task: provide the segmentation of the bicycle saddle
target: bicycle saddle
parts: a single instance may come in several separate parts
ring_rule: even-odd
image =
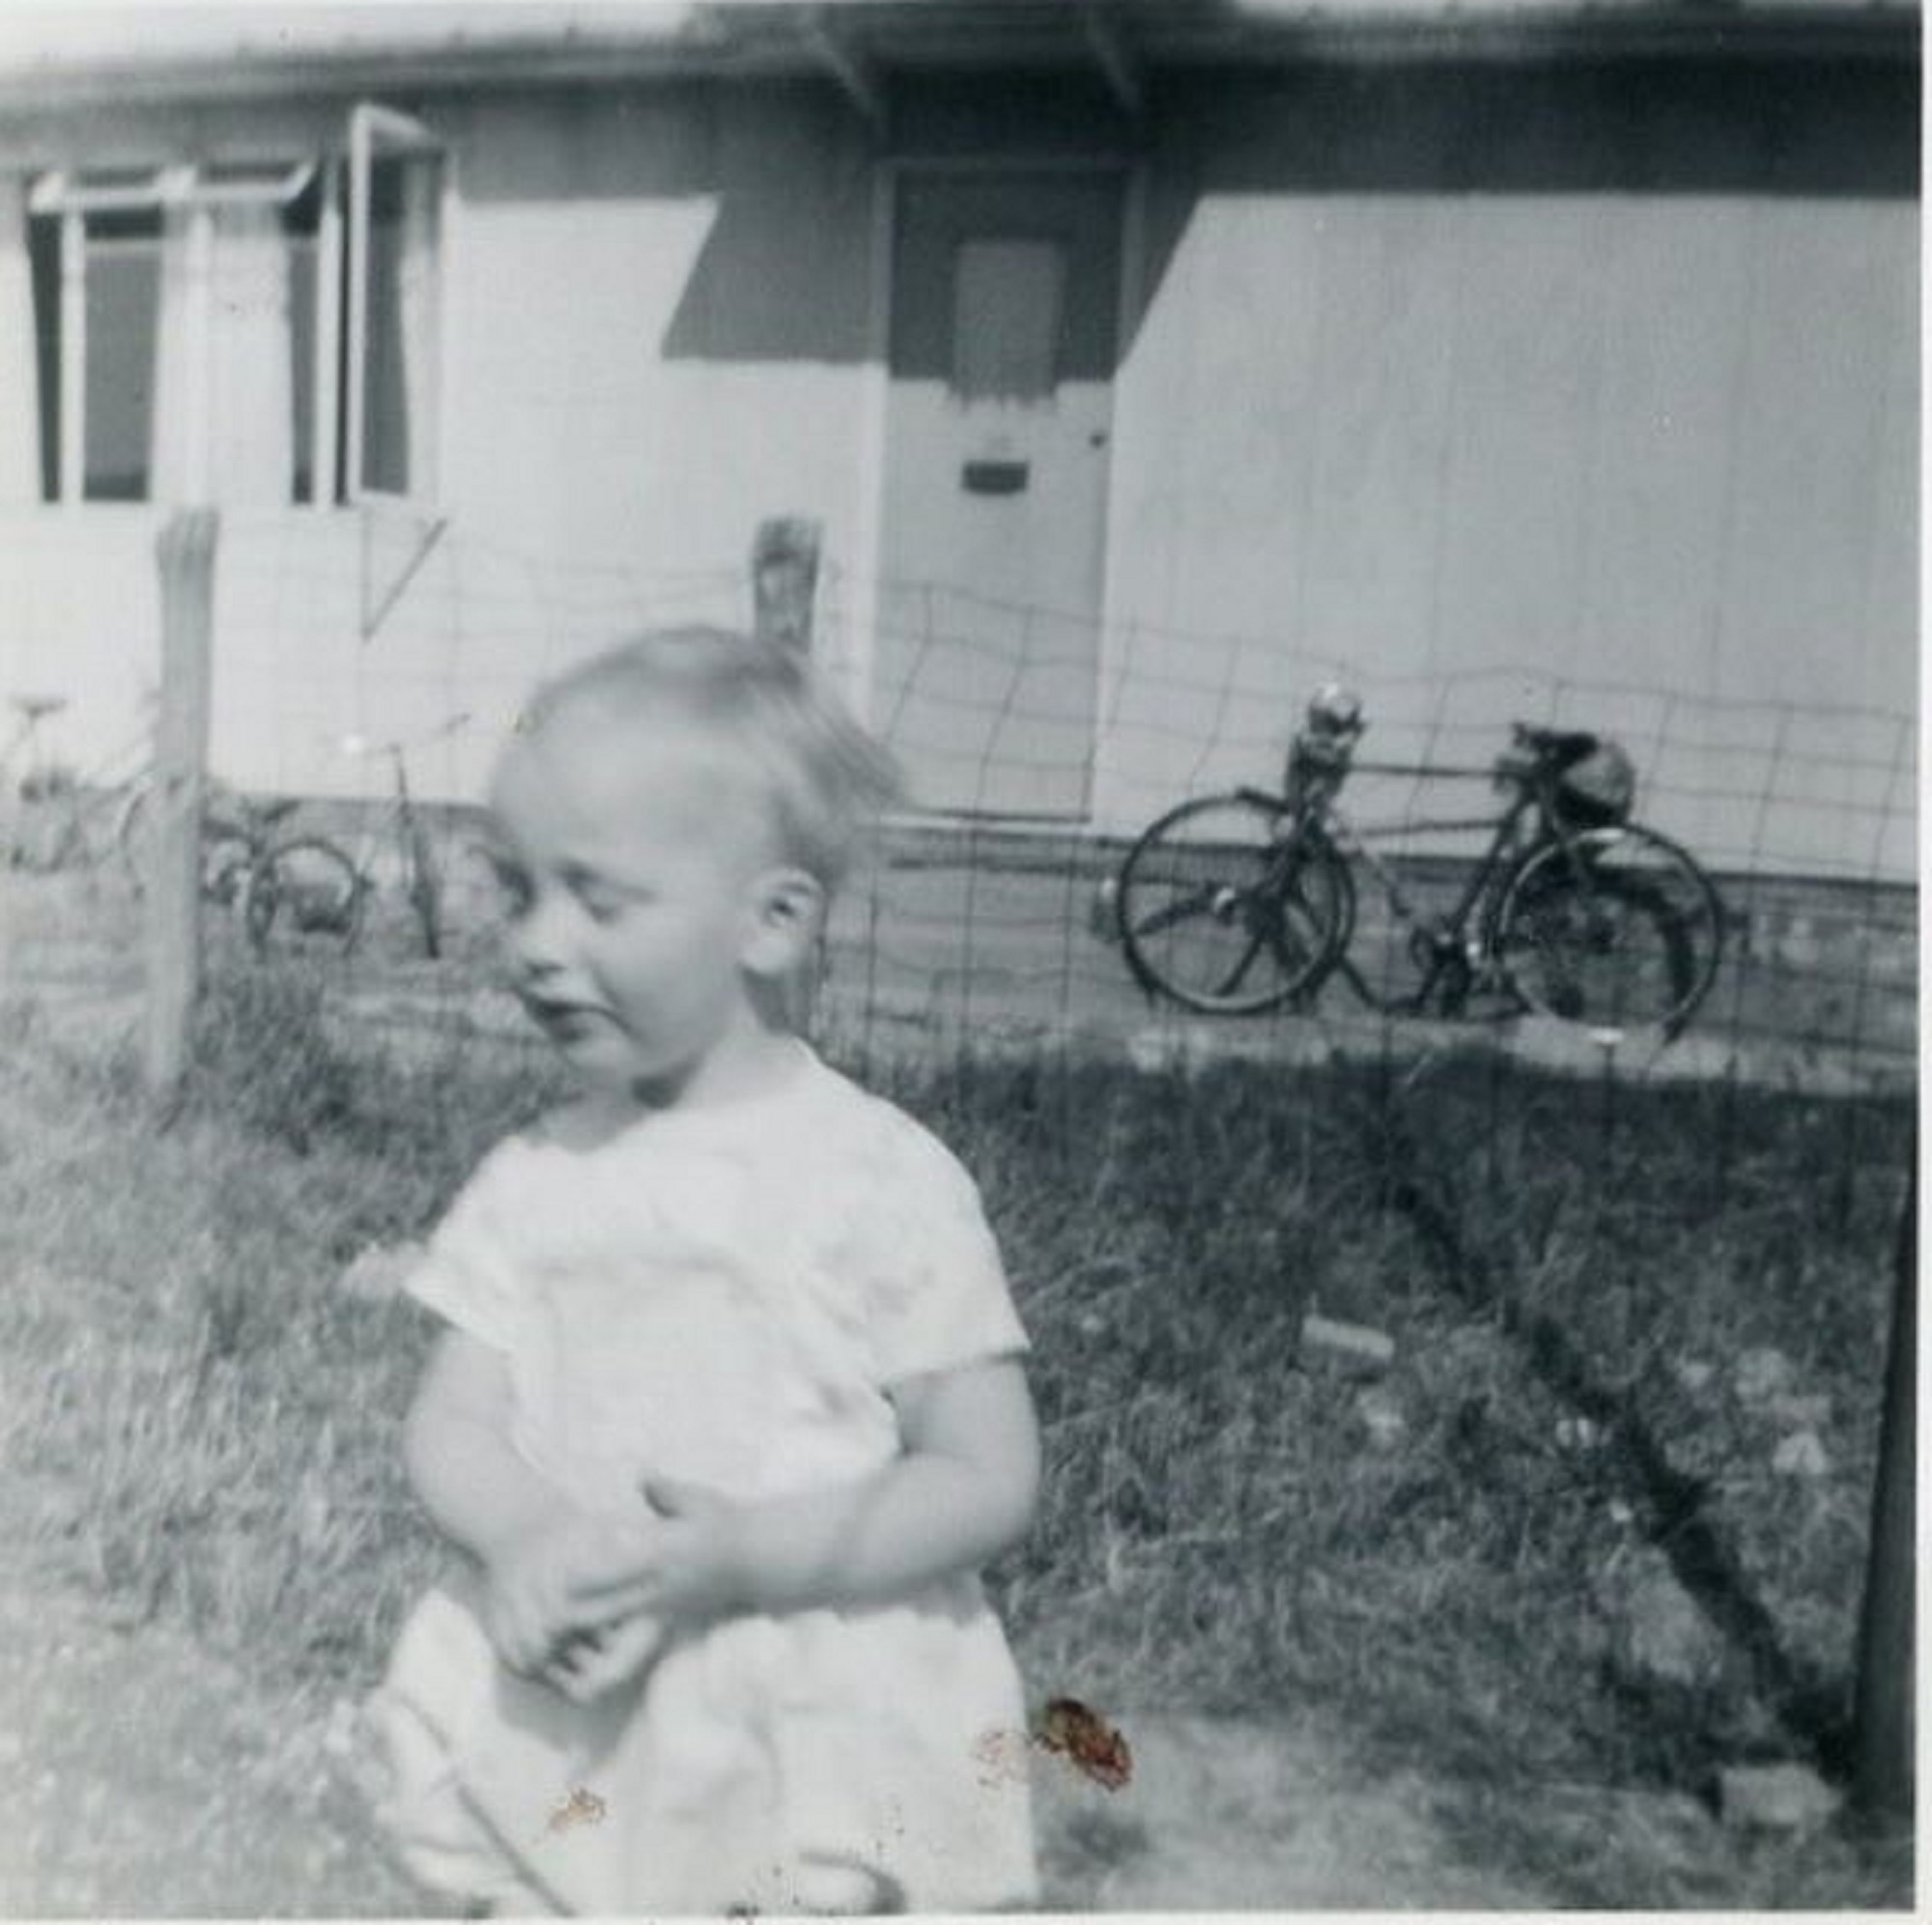
[[[1513,738],[1516,745],[1528,750],[1540,759],[1548,759],[1564,765],[1581,758],[1599,747],[1600,737],[1587,731],[1563,730],[1518,722],[1513,725]]]
[[[68,706],[68,697],[60,696],[15,694],[11,697],[12,705],[29,723],[58,712]]]

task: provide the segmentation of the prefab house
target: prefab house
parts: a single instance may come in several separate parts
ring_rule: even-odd
[[[368,779],[334,753],[346,731],[408,733],[471,715],[422,771],[432,789],[468,796],[532,676],[645,620],[745,617],[747,547],[762,518],[802,516],[821,530],[815,647],[935,813],[1120,831],[1190,785],[1266,778],[1311,681],[1341,673],[1366,688],[1386,743],[1466,753],[1517,713],[1601,720],[1632,736],[1666,821],[1715,859],[1910,873],[1909,811],[1877,807],[1904,782],[1916,687],[1918,14],[1896,0],[1603,0],[1591,6],[1492,0],[860,0],[815,5],[380,7],[15,16],[0,50],[0,685],[71,694],[61,743],[82,766],[135,726],[157,654],[155,532],[182,503],[218,507],[213,766],[237,782],[322,794]]]

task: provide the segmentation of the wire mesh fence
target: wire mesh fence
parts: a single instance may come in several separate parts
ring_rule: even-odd
[[[1144,1062],[1234,1055],[1284,1060],[1480,1048],[1592,1074],[1787,1081],[1814,1090],[1907,1088],[1916,1063],[1916,722],[1909,713],[1691,686],[1665,690],[1493,662],[1400,674],[1248,637],[1126,621],[1108,626],[934,585],[877,581],[828,564],[821,577],[812,647],[826,675],[902,758],[912,794],[832,913],[813,1013],[823,1035],[859,1056],[958,1049],[1123,1054]],[[352,945],[311,929],[346,1010],[382,1025],[515,1031],[515,1006],[495,983],[491,884],[475,852],[488,770],[532,684],[576,657],[646,625],[750,621],[752,585],[744,563],[723,559],[670,572],[558,561],[432,523],[366,517],[230,517],[216,565],[213,774],[229,793],[301,799],[273,834],[333,841],[361,879],[365,908]],[[1374,759],[1405,769],[1351,779],[1348,810],[1426,917],[1467,873],[1497,812],[1489,771],[1514,719],[1612,734],[1637,764],[1637,816],[1694,852],[1723,899],[1723,951],[1714,988],[1686,1032],[1666,1045],[1614,1050],[1492,999],[1458,1021],[1385,1016],[1335,976],[1315,995],[1266,1017],[1205,1019],[1147,997],[1124,965],[1105,895],[1124,851],[1148,821],[1187,795],[1278,783],[1285,750],[1312,687],[1341,675],[1363,694]],[[136,996],[135,892],[112,862],[41,876],[17,865],[6,878],[9,976],[22,986],[84,996]],[[139,733],[139,688],[122,650],[120,676],[88,673],[48,732],[50,765],[76,772],[68,793],[110,820],[102,746]],[[1361,875],[1352,960],[1372,989],[1398,992],[1411,965],[1412,931]],[[436,855],[444,938],[433,958],[404,893],[412,853],[393,784],[406,768]],[[234,887],[207,914],[211,955],[250,960]],[[54,636],[73,609],[45,602],[28,614]]]

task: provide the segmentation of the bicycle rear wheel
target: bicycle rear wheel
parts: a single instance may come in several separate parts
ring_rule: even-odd
[[[1498,901],[1491,938],[1492,951],[1515,994],[1531,1009],[1614,1035],[1650,1029],[1668,1038],[1679,1033],[1711,988],[1721,953],[1722,909],[1714,887],[1689,853],[1656,833],[1633,825],[1585,831],[1531,849],[1510,877]]]
[[[200,890],[205,900],[226,909],[234,909],[243,898],[258,840],[239,824],[205,810],[200,830]],[[119,806],[110,835],[124,876],[137,898],[145,893],[147,865],[155,859],[149,841],[153,812],[151,793],[145,786],[132,791]]]
[[[318,836],[288,840],[267,852],[251,870],[243,897],[243,920],[250,943],[259,954],[311,950],[349,951],[359,934],[363,895],[362,881],[348,856],[335,844]]]
[[[1117,878],[1117,913],[1126,959],[1142,986],[1203,1013],[1262,1014],[1314,989],[1345,948],[1352,921],[1353,892],[1347,866],[1326,837],[1266,795],[1236,793],[1186,802],[1153,822],[1130,849]]]

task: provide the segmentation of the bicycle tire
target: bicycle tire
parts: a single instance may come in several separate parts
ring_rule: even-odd
[[[200,859],[200,888],[203,898],[218,907],[233,910],[244,900],[256,858],[256,844],[245,832],[231,824],[205,818],[202,825]]]
[[[1721,956],[1724,913],[1715,887],[1690,854],[1668,838],[1634,824],[1587,830],[1535,846],[1516,864],[1498,897],[1489,946],[1515,996],[1529,1009],[1618,1037],[1634,1031],[1655,1031],[1667,1040],[1681,1032],[1712,987]]]
[[[1202,1014],[1262,1014],[1312,993],[1338,960],[1352,929],[1355,892],[1346,862],[1318,826],[1297,820],[1286,803],[1257,792],[1240,791],[1184,802],[1150,824],[1123,858],[1116,882],[1116,916],[1128,966],[1143,987]]]
[[[9,857],[12,866],[31,874],[48,875],[83,865],[88,841],[73,804],[65,798],[36,797],[21,801],[11,828]]]
[[[271,847],[251,867],[243,896],[243,924],[256,954],[311,949],[351,951],[359,934],[364,892],[363,880],[345,851],[324,837],[299,837]]]
[[[237,823],[204,812],[200,835],[200,888],[203,898],[223,908],[232,908],[241,903],[259,845],[257,838]],[[130,888],[137,899],[145,893],[146,839],[150,815],[150,790],[145,785],[133,791],[120,806],[110,836]]]

